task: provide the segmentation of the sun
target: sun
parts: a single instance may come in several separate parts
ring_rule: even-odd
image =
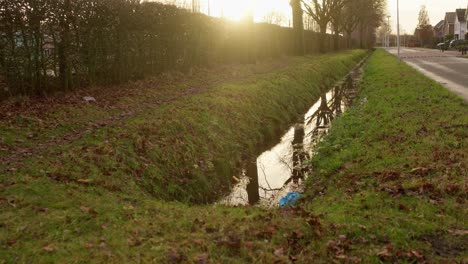
[[[215,11],[215,15],[233,20],[239,21],[247,16],[252,9],[251,2],[253,0],[212,0],[211,3],[212,10]]]
[[[239,21],[246,17],[252,13],[256,22],[260,21],[269,13],[273,11],[283,14],[287,17],[291,11],[289,4],[289,0],[209,0],[209,4],[212,16],[223,17],[229,19]]]

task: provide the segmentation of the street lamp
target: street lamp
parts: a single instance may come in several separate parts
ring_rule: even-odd
[[[401,61],[400,54],[400,31],[399,14],[399,0],[397,0],[397,37],[398,53],[398,59],[399,63]]]
[[[386,34],[387,36],[387,38],[386,45],[388,49],[390,46],[390,37],[391,33],[390,29],[391,31],[390,22],[390,17],[392,16],[387,16],[388,19],[387,28],[388,26]]]

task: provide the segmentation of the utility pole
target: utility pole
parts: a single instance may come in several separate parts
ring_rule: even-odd
[[[387,26],[388,28],[386,34],[387,32],[387,42],[386,44],[388,49],[390,46],[390,38],[391,32],[390,21],[390,17],[392,16],[387,16],[388,20]]]
[[[400,52],[400,32],[399,15],[399,0],[397,0],[397,37],[398,53],[398,59],[399,63],[401,61]]]

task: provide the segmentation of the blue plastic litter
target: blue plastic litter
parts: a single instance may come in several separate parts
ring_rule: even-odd
[[[300,194],[296,192],[290,192],[284,197],[280,199],[279,203],[280,207],[284,208],[285,207],[289,207],[294,206],[300,197]]]

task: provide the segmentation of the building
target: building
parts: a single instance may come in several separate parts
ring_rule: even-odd
[[[54,41],[52,37],[48,35],[44,35],[42,47],[43,49],[44,56],[47,57],[53,56],[53,55],[55,51],[55,46]]]
[[[456,13],[454,24],[454,35],[455,39],[459,39],[464,40],[467,32],[467,21],[466,17],[467,9],[457,9],[455,13]]]
[[[434,26],[434,34],[436,38],[443,38],[444,36],[444,28],[445,20],[442,20]]]
[[[456,13],[454,12],[447,12],[444,20],[443,35],[445,36],[454,35],[454,29],[456,17]]]

